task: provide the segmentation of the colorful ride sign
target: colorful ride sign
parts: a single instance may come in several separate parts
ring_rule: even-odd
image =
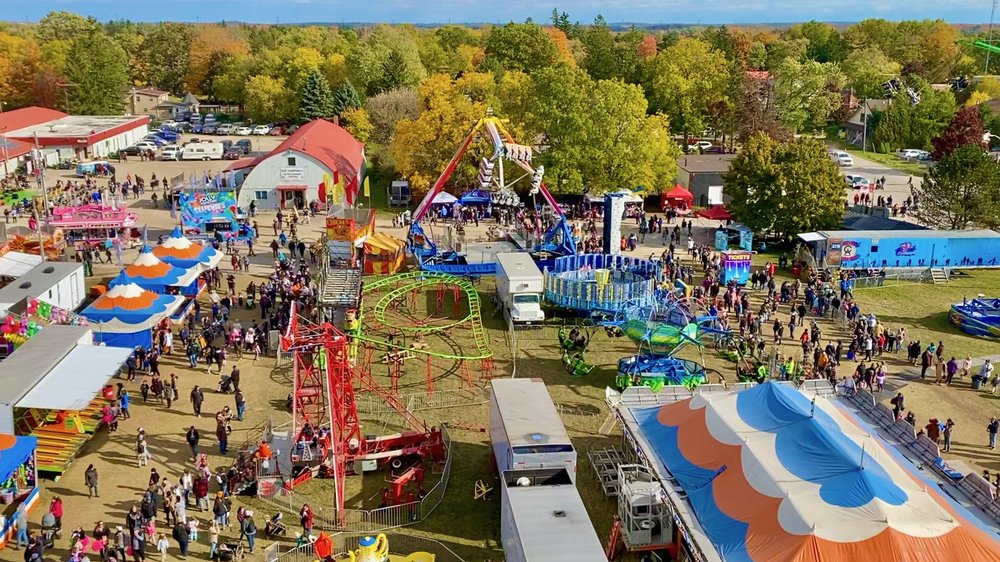
[[[202,234],[208,230],[207,225],[211,223],[230,222],[232,232],[239,232],[238,209],[233,192],[182,192],[179,201],[182,225],[185,231],[195,231]]]

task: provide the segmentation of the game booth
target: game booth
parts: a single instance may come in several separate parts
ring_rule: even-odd
[[[677,216],[685,216],[691,213],[693,202],[693,194],[680,184],[676,184],[671,190],[661,194],[660,208],[662,212],[667,212],[672,209]]]
[[[186,238],[179,227],[174,228],[169,237],[152,249],[153,255],[164,262],[178,267],[187,268],[193,267],[202,272],[212,269],[220,263],[223,257],[223,253],[214,247],[204,245]]]
[[[69,243],[102,243],[106,240],[120,238],[127,244],[141,237],[135,227],[138,215],[128,212],[125,208],[97,205],[83,205],[81,206],[65,206],[55,207],[46,223],[52,232],[59,228]]]
[[[3,383],[0,387],[0,429],[36,439],[34,467],[41,475],[59,479],[96,430],[103,415],[102,411],[115,397],[114,387],[108,381],[118,373],[132,350],[95,345],[94,331],[89,326],[49,324],[39,331],[16,349],[3,363]],[[0,464],[7,462],[7,452],[0,450]],[[16,460],[22,465],[25,456]]]
[[[38,439],[30,436],[17,436],[9,434],[0,434],[0,504],[2,504],[2,516],[0,520],[0,549],[16,538],[15,520],[17,508],[23,504],[29,512],[37,503],[39,492],[37,484],[37,471],[35,463],[35,457]]]
[[[247,224],[245,215],[237,208],[236,195],[232,192],[219,192],[198,191],[194,192],[180,192],[178,199],[182,226],[184,234],[200,239],[233,240],[244,241],[255,236],[253,228]]]
[[[97,332],[94,337],[95,341],[109,346],[132,349],[138,346],[150,348],[153,342],[152,332],[155,327],[165,320],[169,320],[185,303],[185,297],[178,295],[166,295],[147,290],[134,283],[115,286],[101,296],[82,312]]]
[[[405,242],[382,232],[374,232],[364,240],[364,274],[395,274],[403,267],[405,254]]]
[[[161,294],[179,294],[187,296],[197,296],[204,286],[199,277],[201,272],[197,266],[182,267],[170,264],[161,260],[154,255],[151,247],[147,245],[142,248],[136,260],[130,265],[125,267],[109,284],[111,288],[120,285],[135,284],[142,288]]]

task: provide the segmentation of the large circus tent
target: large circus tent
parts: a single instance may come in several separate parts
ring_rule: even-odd
[[[197,295],[199,291],[200,266],[196,265],[182,267],[165,262],[156,257],[149,246],[144,246],[140,251],[139,255],[133,263],[123,268],[121,272],[109,283],[112,288],[119,285],[135,284],[142,288],[161,294],[178,293],[185,295]]]
[[[166,263],[184,268],[196,267],[203,271],[216,267],[222,261],[223,253],[211,246],[206,246],[191,240],[184,236],[178,225],[165,240],[152,249],[153,255]]]
[[[178,295],[163,295],[145,289],[133,283],[115,286],[96,300],[81,313],[90,323],[95,330],[94,341],[110,346],[130,348],[140,346],[152,348],[152,329],[173,314],[184,303],[185,297]]]
[[[1000,544],[989,526],[939,489],[887,443],[865,429],[827,397],[811,397],[791,386],[768,383],[745,390],[693,397],[660,406],[632,406],[626,409],[624,422],[661,478],[693,534],[721,560],[782,562],[879,560],[906,561],[967,561],[1000,560]]]

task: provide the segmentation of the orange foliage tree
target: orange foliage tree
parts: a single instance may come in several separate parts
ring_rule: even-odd
[[[221,53],[237,56],[244,56],[249,54],[250,48],[249,43],[239,30],[231,26],[217,25],[203,25],[197,27],[190,48],[190,62],[185,79],[186,88],[197,94],[204,94],[202,86],[206,81],[211,70],[213,55]]]
[[[572,66],[576,66],[576,63],[572,53],[567,35],[560,29],[553,27],[546,27],[545,30],[550,37],[557,48],[559,60],[563,61]]]

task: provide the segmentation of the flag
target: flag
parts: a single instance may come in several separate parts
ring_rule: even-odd
[[[332,182],[331,177],[329,173],[324,173],[322,183],[320,184],[318,196],[319,200],[325,203],[329,203],[329,199],[328,199],[332,192]]]
[[[366,175],[364,179],[363,186],[364,191],[363,192],[363,196],[371,198],[369,177]]]
[[[196,190],[197,188],[197,181],[193,175],[190,178],[190,186],[192,190]]]
[[[336,180],[333,201],[334,204],[339,204],[343,199],[346,206],[346,185],[344,176],[341,172],[337,171],[336,176]]]

